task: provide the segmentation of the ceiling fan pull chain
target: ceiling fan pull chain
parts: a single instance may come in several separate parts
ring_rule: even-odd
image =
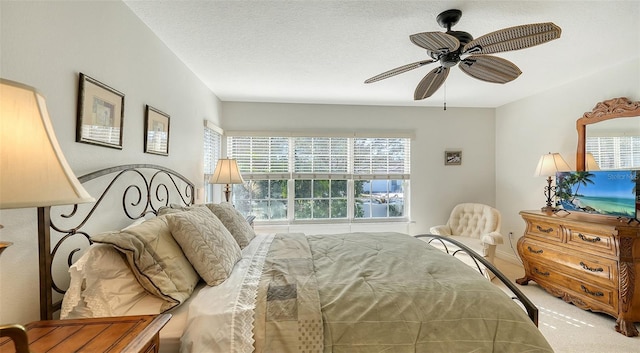
[[[444,102],[443,106],[445,112],[446,110],[446,83],[445,81],[444,88]]]

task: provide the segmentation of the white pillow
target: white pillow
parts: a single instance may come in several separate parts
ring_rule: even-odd
[[[89,317],[103,317],[127,315],[130,310],[136,306],[143,305],[150,311],[143,314],[157,314],[161,312],[161,308],[165,301],[150,294],[139,284],[121,253],[110,245],[102,244],[92,244],[83,256],[74,263],[69,270],[71,277],[70,285],[63,299],[61,310],[61,319],[67,319]]]

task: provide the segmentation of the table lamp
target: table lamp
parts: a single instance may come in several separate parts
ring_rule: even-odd
[[[585,154],[585,162],[586,170],[589,171],[595,171],[600,170],[599,166],[594,157],[592,153],[589,152]]]
[[[231,184],[240,184],[244,183],[244,182],[238,168],[237,161],[234,159],[223,158],[218,160],[215,170],[209,181],[210,183],[215,184],[225,184],[224,192],[226,201],[229,202],[231,190]]]
[[[44,217],[49,217],[50,206],[75,204],[95,201],[83,187],[70,168],[57,141],[46,106],[45,98],[32,87],[16,82],[0,78],[0,209],[12,209],[37,207],[39,225]],[[50,246],[39,239],[39,251],[41,255],[49,253]],[[40,276],[41,296],[47,295]],[[42,274],[44,264],[40,262],[40,271]],[[1,247],[3,248],[11,244],[6,242]]]
[[[544,189],[544,193],[546,197],[546,205],[540,209],[544,212],[551,213],[558,211],[552,204],[552,197],[555,197],[557,186],[552,186],[553,176],[555,178],[556,172],[567,171],[571,171],[569,166],[559,153],[549,153],[541,156],[535,171],[534,176],[547,176],[547,185]]]

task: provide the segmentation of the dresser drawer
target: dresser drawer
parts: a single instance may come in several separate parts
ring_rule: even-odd
[[[609,313],[617,313],[618,303],[618,294],[617,290],[595,284],[574,278],[557,271],[551,266],[541,263],[533,262],[529,264],[530,270],[534,280],[543,286],[547,285],[562,288],[571,296],[576,298],[570,298],[572,302],[578,306],[597,311],[601,311]]]
[[[617,262],[613,260],[585,253],[578,252],[565,248],[557,248],[550,244],[532,239],[525,239],[522,246],[523,256],[527,256],[528,260],[538,262],[542,262],[552,266],[555,270],[567,273],[583,279],[587,283],[595,282],[612,287],[617,287]]]
[[[562,232],[561,228],[557,223],[547,222],[541,220],[535,219],[530,219],[528,223],[527,229],[527,233],[530,235],[540,237],[558,242],[562,242]]]
[[[588,229],[574,226],[568,226],[567,231],[568,235],[567,240],[567,244],[571,246],[575,246],[585,251],[596,253],[600,253],[615,256],[616,254],[615,242],[612,234],[600,233],[592,231]]]

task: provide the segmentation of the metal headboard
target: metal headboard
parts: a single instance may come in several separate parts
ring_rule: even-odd
[[[175,171],[161,166],[149,164],[128,164],[103,169],[78,177],[82,185],[92,181],[101,181],[103,185],[97,185],[98,191],[90,192],[98,200],[93,203],[73,206],[71,212],[63,212],[64,207],[55,207],[53,213],[51,207],[38,207],[39,274],[40,280],[40,315],[43,320],[53,319],[53,314],[61,308],[61,300],[54,300],[55,293],[64,294],[66,290],[56,283],[53,273],[53,264],[56,257],[66,255],[67,270],[73,263],[74,255],[81,251],[81,247],[75,247],[79,237],[87,248],[91,243],[89,231],[86,227],[92,217],[97,217],[101,211],[114,206],[108,202],[111,198],[120,196],[122,199],[120,219],[129,221],[151,214],[155,215],[160,207],[173,204],[190,205],[194,203],[195,185],[185,177]],[[72,249],[67,254],[59,253],[66,242],[72,242]],[[58,220],[65,226],[52,223],[52,215]],[[52,244],[52,233],[61,237]]]

